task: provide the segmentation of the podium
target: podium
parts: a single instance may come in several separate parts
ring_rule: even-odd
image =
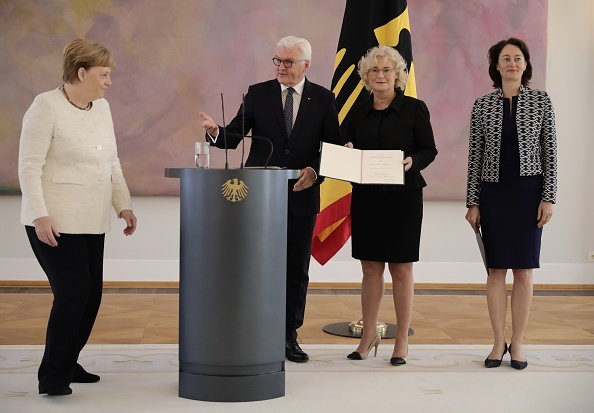
[[[264,400],[285,396],[285,342],[287,206],[288,180],[298,178],[300,171],[277,169],[223,169],[167,168],[165,177],[180,178],[180,261],[179,346],[179,396],[188,399],[221,402],[238,402]]]

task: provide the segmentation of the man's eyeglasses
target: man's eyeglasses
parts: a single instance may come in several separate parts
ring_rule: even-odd
[[[282,62],[282,64],[286,67],[284,68],[291,68],[294,63],[299,62],[305,61],[308,59],[296,60],[282,60],[276,57],[275,56],[272,60],[274,65],[276,66],[280,66]]]
[[[386,77],[392,74],[395,70],[395,68],[383,68],[381,69],[377,68],[373,68],[369,70],[368,73],[370,76],[374,77],[378,76],[380,72],[382,72],[384,76],[385,77]]]

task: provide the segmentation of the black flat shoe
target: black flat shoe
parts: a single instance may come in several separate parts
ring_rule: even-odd
[[[522,361],[516,360],[513,359],[511,348],[512,346],[510,343],[509,349],[511,360],[510,364],[512,368],[516,369],[517,370],[521,370],[525,369],[528,365],[528,364],[527,360]]]
[[[83,367],[78,364],[77,364],[75,372],[73,377],[72,380],[73,383],[94,383],[99,381],[100,380],[100,376],[87,372]]]
[[[394,366],[404,365],[406,364],[406,360],[404,358],[398,357],[392,357],[390,360],[390,364]]]
[[[288,360],[294,362],[299,363],[303,363],[309,361],[309,357],[300,347],[297,341],[285,341],[285,355]]]
[[[45,393],[49,396],[59,396],[68,395],[72,394],[72,389],[68,386],[59,386],[51,388],[50,388],[45,391],[39,393],[41,394]]]
[[[504,350],[500,359],[488,359],[490,358],[485,359],[484,363],[486,368],[495,368],[500,366],[502,362],[502,359],[506,353],[507,353],[508,349],[507,343],[505,343]]]

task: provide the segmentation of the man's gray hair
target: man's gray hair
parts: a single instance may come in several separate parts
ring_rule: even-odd
[[[287,36],[279,40],[277,44],[277,48],[284,47],[290,49],[294,49],[296,48],[299,52],[299,59],[308,60],[311,62],[312,50],[311,45],[308,40],[294,36]]]

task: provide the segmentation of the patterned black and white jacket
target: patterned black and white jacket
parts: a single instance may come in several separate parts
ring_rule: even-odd
[[[520,176],[543,175],[543,184],[542,201],[556,202],[557,182],[557,147],[554,110],[549,96],[546,92],[521,86],[517,104],[516,120],[518,135],[520,162]],[[479,204],[481,181],[498,182],[503,119],[502,90],[498,90],[481,97],[475,101],[471,116],[468,164],[467,196],[466,207]]]

